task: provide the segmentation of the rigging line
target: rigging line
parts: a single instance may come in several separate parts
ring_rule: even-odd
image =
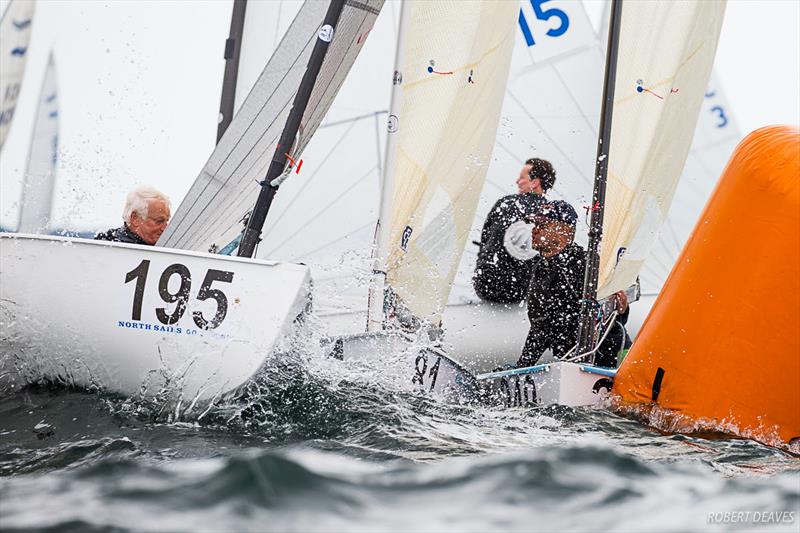
[[[682,247],[674,227],[669,221],[667,217],[666,224],[662,224],[662,227],[665,227],[668,231],[669,236],[671,237],[672,241],[669,245],[674,245],[674,249],[668,251],[675,257],[680,254]],[[667,248],[666,243],[663,239],[664,233],[663,230],[660,235],[659,239],[662,243],[664,248]]]
[[[258,146],[280,117],[280,113],[269,125],[256,142],[254,146],[243,155],[229,177],[217,191],[212,193],[212,197],[208,203],[211,203],[238,173],[239,178],[234,181],[234,184],[238,185],[246,181],[250,177],[250,172],[259,161],[264,154],[260,155],[243,174],[238,172],[241,166],[244,162]],[[248,195],[252,192],[248,189],[243,189],[234,198],[227,202],[223,202],[220,207],[226,207],[225,211],[229,211],[234,206],[243,203],[243,195]],[[184,240],[189,240],[207,231],[210,226],[219,221],[219,219],[225,214],[221,213],[218,217],[212,221],[208,221],[203,226],[199,228],[189,237],[185,237]],[[320,105],[327,93],[333,78],[332,78],[326,87],[322,92],[322,94],[316,105],[311,112],[312,117]],[[235,149],[243,139],[244,135],[229,153],[219,167],[218,172],[231,156]],[[263,113],[265,107],[272,99],[275,93],[273,92],[257,114],[256,119]],[[360,22],[354,25],[356,30],[360,29],[364,25],[367,15],[365,14]],[[201,209],[199,214],[195,217],[194,221],[204,214],[209,206],[208,204]],[[301,138],[301,142],[298,149],[302,150],[307,142],[303,142],[304,138]],[[291,102],[287,100],[282,112],[289,106]],[[251,128],[255,122],[255,120],[246,128],[245,132]],[[338,33],[341,34],[346,34],[346,29]],[[294,65],[300,57],[299,55],[292,64]],[[286,77],[285,75],[280,82],[282,84]],[[343,63],[347,54],[341,58]],[[293,97],[293,94],[288,96],[290,101]],[[208,188],[209,182],[203,192]],[[216,173],[211,179],[216,178]],[[244,209],[242,213],[247,212]],[[317,86],[322,88],[322,85]],[[305,128],[308,128],[308,123]],[[312,128],[312,131],[317,128]],[[332,98],[328,100],[333,101]],[[270,145],[273,140],[269,143]]]
[[[692,151],[699,151],[704,150],[728,143],[734,144],[738,144],[742,137],[738,129],[734,128],[729,134],[727,134],[722,138],[708,143],[701,146],[692,147]],[[731,120],[729,117],[729,121]]]
[[[315,213],[315,217],[320,216],[334,205],[363,181],[377,168],[373,166],[346,189],[343,191],[324,207]],[[300,225],[296,230],[279,243],[273,246],[268,255],[271,255],[303,231],[307,226]]]
[[[664,280],[671,270],[671,268],[658,258],[653,256],[648,256],[642,264],[642,269],[648,271],[663,283]]]
[[[574,94],[570,89],[570,86],[565,81],[554,63],[551,63],[552,69],[556,76],[565,88],[567,93],[586,124],[588,126],[594,137],[597,137],[598,133],[597,129],[592,125],[581,106],[577,100]]]
[[[301,197],[303,192],[310,184],[321,169],[325,168],[325,164],[355,126],[358,122],[352,122],[346,130],[325,155],[321,161],[317,164],[313,173],[304,181],[302,186],[298,190],[286,206],[280,213],[276,215],[277,219],[282,218],[291,208],[299,197]],[[273,223],[266,231],[262,233],[262,240],[266,240],[275,226]],[[319,212],[313,215],[319,215]]]
[[[551,144],[555,147],[556,151],[560,153],[588,185],[592,185],[593,181],[584,174],[570,156],[566,154],[550,135],[547,132],[538,121],[527,109],[517,97],[511,92],[507,90],[507,94],[523,109],[530,120],[536,125]]]
[[[582,53],[593,48],[599,48],[598,43],[594,42],[592,43],[579,46],[564,52],[540,62],[533,61],[533,64],[518,71],[514,74],[514,79],[527,75],[534,72],[539,69],[546,68],[550,63],[560,61]]]
[[[374,227],[375,222],[371,221],[355,229],[349,233],[335,239],[335,240],[327,242],[327,243],[308,252],[300,256],[296,256],[289,261],[294,262],[304,257],[310,256],[329,246],[341,241],[369,228]]]
[[[380,110],[376,111],[349,118],[331,122],[327,122],[319,126],[318,129],[324,129],[330,127],[336,126],[363,119],[388,113],[388,110]]]

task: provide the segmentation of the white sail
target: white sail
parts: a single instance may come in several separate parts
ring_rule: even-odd
[[[234,109],[239,110],[245,99],[255,85],[261,73],[303,4],[303,0],[276,0],[270,1],[248,0],[246,5],[241,48],[238,68]]]
[[[33,0],[12,0],[6,9],[0,21],[0,151],[2,148],[12,123],[20,91],[25,68],[35,6]]]
[[[306,65],[327,7],[327,2],[306,1],[250,93],[217,146],[203,170],[184,199],[158,244],[165,246],[206,251],[213,246],[221,248],[241,232],[241,218],[252,208],[259,189],[258,182],[264,179],[268,165]],[[347,2],[344,8],[302,121],[299,138],[291,150],[293,156],[298,157],[319,125],[362,46],[382,5],[382,0],[371,0],[362,2]]]
[[[58,157],[59,111],[55,63],[51,52],[47,65],[40,95],[29,151],[28,162],[23,188],[18,233],[41,233],[48,227],[51,216],[51,210]]]
[[[397,136],[394,167],[386,170],[395,175],[392,197],[392,218],[387,227],[389,249],[378,251],[387,256],[387,282],[409,311],[416,317],[434,324],[439,323],[473,218],[492,152],[513,46],[513,33],[517,8],[514,3],[458,2],[412,2],[402,46],[402,93],[399,113],[396,120]]]
[[[677,2],[665,1],[627,2],[623,4],[609,159],[609,165],[598,290],[598,297],[605,297],[634,283],[666,217],[689,151],[711,72],[725,9],[725,0],[709,0]]]

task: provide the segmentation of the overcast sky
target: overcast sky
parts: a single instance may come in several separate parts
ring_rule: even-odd
[[[214,144],[223,65],[222,48],[229,29],[230,0],[144,1],[38,0],[26,74],[14,123],[0,157],[0,226],[16,227],[22,175],[24,171],[35,107],[48,54],[52,48],[56,57],[61,107],[61,157],[54,208],[56,226],[73,229],[99,229],[118,225],[124,195],[135,183],[155,184],[178,202],[204,164]],[[800,0],[729,0],[714,67],[743,133],[767,124],[800,122]],[[603,8],[603,0],[586,0],[587,9],[598,25]],[[0,10],[4,10],[8,0],[0,0]]]

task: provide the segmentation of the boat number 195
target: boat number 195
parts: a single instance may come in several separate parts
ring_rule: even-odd
[[[191,275],[189,270],[185,265],[177,263],[169,266],[164,270],[159,279],[158,290],[161,299],[167,303],[177,303],[173,312],[169,314],[164,306],[155,309],[157,318],[162,324],[169,325],[177,323],[185,313],[191,288]],[[197,300],[204,301],[210,299],[216,300],[217,309],[213,317],[209,320],[199,311],[194,311],[192,315],[195,323],[200,329],[216,329],[226,317],[228,306],[227,296],[219,289],[211,287],[214,282],[229,283],[233,281],[233,272],[209,269],[206,274],[197,296]],[[131,320],[141,320],[142,305],[146,281],[150,265],[150,260],[142,260],[138,266],[126,274],[125,283],[136,280],[132,309]],[[175,294],[169,291],[169,281],[175,275],[180,277],[180,286]]]

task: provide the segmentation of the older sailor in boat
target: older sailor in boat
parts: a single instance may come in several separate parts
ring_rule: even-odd
[[[504,239],[507,228],[515,222],[528,219],[539,205],[546,202],[544,195],[555,184],[556,172],[548,161],[537,158],[531,158],[526,161],[516,181],[518,193],[501,197],[491,209],[482,229],[478,255],[473,280],[473,285],[476,293],[482,300],[503,303],[516,303],[522,301],[527,296],[532,267],[531,258],[521,259],[511,256],[504,247]]]
[[[118,242],[147,245],[154,245],[165,229],[170,219],[170,200],[165,194],[151,187],[141,186],[128,193],[123,211],[123,223],[121,227],[111,229],[97,235],[94,239]]]
[[[580,245],[574,242],[577,214],[569,203],[559,200],[555,200],[541,205],[531,219],[532,223],[517,223],[507,231],[513,237],[506,239],[507,249],[515,257],[524,256],[533,250],[539,253],[532,261],[532,274],[528,302],[528,316],[531,326],[517,367],[526,367],[535,365],[545,350],[551,349],[555,358],[561,358],[576,344],[587,253]],[[618,352],[627,347],[630,342],[624,327],[627,320],[629,308],[625,293],[621,291],[615,294],[618,317],[595,356],[597,366],[616,367]]]

